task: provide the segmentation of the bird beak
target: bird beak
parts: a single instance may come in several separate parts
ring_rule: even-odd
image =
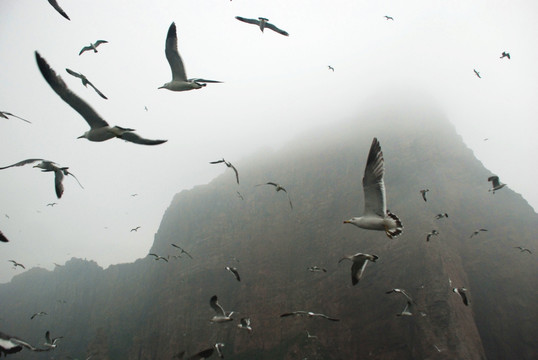
[[[164,88],[164,86],[163,86],[159,87],[157,88],[160,89]]]
[[[78,139],[84,138],[84,135],[80,136],[76,138]]]
[[[343,222],[344,224],[349,223],[351,222],[348,220],[344,220]]]

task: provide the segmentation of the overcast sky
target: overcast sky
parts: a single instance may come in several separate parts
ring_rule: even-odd
[[[65,20],[44,0],[0,0],[0,109],[29,119],[32,125],[16,119],[0,119],[0,167],[29,158],[44,158],[69,167],[85,187],[83,191],[71,177],[64,180],[65,193],[59,201],[53,191],[53,174],[41,173],[30,166],[0,170],[0,229],[10,240],[0,251],[0,282],[5,282],[22,269],[13,270],[7,259],[14,259],[30,267],[38,265],[49,269],[73,257],[92,259],[104,267],[115,263],[130,262],[147,254],[164,212],[176,193],[210,181],[226,169],[207,162],[223,157],[236,163],[263,147],[277,149],[307,130],[354,117],[372,94],[391,88],[416,88],[428,93],[439,103],[466,143],[487,168],[538,210],[538,191],[535,185],[538,123],[538,24],[535,20],[538,4],[535,0],[492,1],[444,0],[373,1],[349,0],[177,0],[165,1],[129,0],[57,0],[72,21]],[[144,137],[170,141],[150,148],[113,139],[100,144],[77,138],[88,129],[86,122],[54,93],[38,71],[33,51],[37,50],[73,91],[90,103],[109,124],[133,128]],[[172,21],[177,25],[178,45],[188,76],[224,81],[185,93],[156,89],[172,78],[164,52],[165,37]],[[235,20],[235,15],[250,18],[264,17],[291,34],[287,37]],[[65,67],[84,74],[110,99],[104,100],[65,71]],[[98,39],[109,40],[97,50],[78,55],[81,48]],[[511,60],[499,58],[504,50],[511,54]],[[473,73],[473,68],[480,72],[482,80]],[[57,201],[55,208],[45,205]],[[141,225],[137,233],[129,230]]]

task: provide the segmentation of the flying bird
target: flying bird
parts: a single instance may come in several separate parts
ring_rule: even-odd
[[[53,203],[49,203],[45,206],[49,206],[53,207],[58,204],[55,202]]]
[[[312,339],[313,338],[317,339],[318,337],[314,335],[311,335],[308,330],[306,330],[307,336],[308,339]]]
[[[478,78],[481,78],[480,73],[475,69],[473,69],[474,72]]]
[[[397,216],[386,209],[386,198],[384,180],[384,160],[380,145],[376,137],[374,138],[371,145],[362,181],[364,194],[364,214],[360,217],[354,217],[349,220],[345,220],[344,224],[349,223],[361,228],[372,230],[380,230],[385,231],[386,235],[391,239],[400,235],[404,229],[401,221]]]
[[[148,256],[154,256],[154,260],[156,261],[161,260],[165,260],[163,261],[168,262],[168,258],[166,258],[162,256],[152,253],[148,254]]]
[[[272,30],[280,34],[285,36],[289,36],[289,33],[281,29],[280,29],[271,23],[268,23],[269,19],[261,17],[258,17],[258,20],[254,19],[244,18],[245,17],[236,16],[235,18],[240,21],[247,23],[252,24],[259,26],[260,29],[263,33],[265,28],[271,29]]]
[[[28,123],[32,123],[31,122],[18,116],[13,114],[9,112],[4,111],[0,111],[0,118],[10,119],[7,117],[10,116],[11,116],[26,122]]]
[[[93,50],[95,54],[96,53],[98,52],[97,49],[97,47],[101,44],[108,43],[108,41],[104,40],[98,40],[94,43],[90,43],[90,45],[84,47],[80,50],[79,55],[79,56],[86,51]]]
[[[413,314],[410,310],[411,306],[412,308],[412,303],[409,301],[407,301],[407,303],[404,309],[399,313],[395,315],[398,316],[412,316]]]
[[[70,20],[69,16],[65,13],[65,12],[58,4],[56,0],[48,0],[49,4],[53,6],[53,8],[65,18],[68,20]]]
[[[477,235],[481,232],[485,232],[489,230],[482,228],[481,228],[479,229],[478,229],[474,231],[473,232],[470,237],[471,238]]]
[[[142,227],[141,226],[137,226],[137,227],[131,229],[130,232],[137,232],[138,229]]]
[[[9,242],[9,241],[0,230],[0,242]]]
[[[210,162],[210,164],[215,164],[224,163],[228,168],[232,168],[235,173],[236,177],[237,184],[239,184],[239,177],[237,169],[229,162],[223,158],[220,160]]]
[[[440,213],[436,215],[435,218],[436,219],[448,218],[448,214],[446,213]]]
[[[351,260],[353,263],[351,269],[351,273],[352,285],[356,285],[360,280],[363,274],[365,268],[369,260],[370,261],[375,262],[378,258],[378,256],[369,254],[359,253],[349,256],[345,256],[340,259],[338,263],[342,262],[344,260]]]
[[[241,199],[242,200],[244,200],[244,198],[240,192],[238,191],[236,191],[237,195],[237,197]]]
[[[16,260],[8,260],[8,262],[12,262],[15,269],[18,266],[24,269],[26,269],[24,265],[15,261]]]
[[[52,349],[56,348],[57,345],[56,344],[58,340],[63,338],[63,336],[58,337],[54,338],[51,338],[50,333],[51,332],[47,330],[45,335],[46,341],[43,345]]]
[[[293,208],[293,207],[291,199],[287,191],[282,185],[272,182],[268,182],[264,184],[258,184],[255,186],[270,185],[271,185],[275,187],[276,192],[282,191],[286,193],[288,197],[289,203],[292,210]]]
[[[311,272],[326,272],[328,271],[324,268],[320,268],[319,266],[312,266],[307,269]]]
[[[532,254],[531,250],[528,249],[521,246],[516,246],[518,247],[514,247],[520,249],[520,252],[524,252],[526,251],[530,254]]]
[[[236,280],[240,282],[240,276],[237,269],[238,268],[226,266],[225,269],[232,273],[236,279]]]
[[[507,52],[503,51],[501,57],[500,57],[501,59],[507,57],[509,60],[510,58],[510,54]]]
[[[130,195],[131,197],[135,197],[139,195],[136,193]]]
[[[32,321],[35,317],[40,316],[44,316],[49,314],[45,313],[47,312],[41,311],[37,313],[34,313],[30,318]]]
[[[293,311],[295,312],[285,313],[280,315],[280,317],[297,316],[306,316],[309,318],[317,317],[321,317],[331,321],[340,321],[339,319],[333,318],[330,317],[324,314],[304,311]]]
[[[393,17],[385,15],[384,18],[385,16],[386,20],[393,20],[394,21]]]
[[[221,81],[210,80],[198,78],[187,79],[185,68],[177,47],[177,35],[175,23],[173,22],[169,28],[165,44],[165,53],[172,72],[172,80],[159,88],[159,89],[164,88],[173,91],[186,91],[194,89],[199,89],[207,85],[206,83],[221,83]]]
[[[104,99],[109,99],[100,91],[89,81],[85,75],[76,72],[67,68],[66,67],[66,71],[73,76],[78,78],[81,79],[83,85],[86,87],[89,85],[95,90],[98,95]]]
[[[334,68],[330,65],[328,65],[328,69],[332,71],[333,72],[334,72]]]
[[[463,302],[467,307],[469,303],[466,293],[467,289],[465,288],[453,288],[453,292],[459,294]]]
[[[488,182],[489,180],[492,184],[492,188],[487,191],[492,191],[493,194],[498,190],[507,185],[503,183],[500,183],[499,178],[498,176],[491,176],[489,177],[488,178]]]
[[[215,344],[214,347],[217,352],[217,356],[220,358],[224,358],[224,356],[222,350],[222,349],[225,345],[226,344],[222,343],[219,342]]]
[[[44,58],[43,59],[36,50],[35,55],[38,66],[44,78],[54,91],[68,104],[84,118],[91,128],[78,138],[87,138],[88,140],[97,142],[104,141],[117,137],[133,143],[145,145],[157,145],[165,142],[168,140],[153,140],[145,139],[134,133],[135,129],[123,128],[118,126],[110,127],[106,121],[99,116],[91,106],[82,99],[72,92],[61,78],[49,65]]]
[[[411,297],[406,291],[407,290],[396,288],[394,288],[386,292],[386,294],[396,293],[397,294],[401,294],[407,298],[407,300],[414,303],[415,302]]]
[[[250,318],[241,318],[240,320],[240,324],[237,325],[240,329],[244,329],[249,331],[250,333],[252,330],[252,329],[250,325],[251,323]]]
[[[18,167],[37,162],[41,162],[33,166],[35,168],[40,168],[42,172],[54,172],[55,176],[55,191],[58,198],[62,198],[61,197],[64,191],[63,180],[64,176],[71,175],[77,181],[79,185],[83,188],[83,187],[78,180],[75,175],[68,171],[69,167],[61,167],[57,164],[51,161],[46,160],[42,159],[27,159],[11,165],[3,167],[0,167],[0,170],[6,169],[12,167]]]
[[[210,321],[219,323],[223,322],[234,321],[231,317],[233,313],[233,311],[228,314],[227,314],[219,303],[216,295],[215,295],[211,297],[210,302],[210,306],[215,310],[216,314]]]
[[[440,235],[438,231],[434,229],[435,230],[433,230],[429,233],[427,235],[427,239],[426,237],[427,242],[429,242],[431,237],[434,236]]]
[[[424,189],[420,190],[421,195],[425,202],[427,202],[426,193],[430,191],[429,189]]]
[[[175,244],[170,244],[174,247],[178,248],[181,252],[182,255],[183,253],[190,257],[192,260],[193,258],[189,253],[179,246]]]
[[[16,337],[0,332],[0,355],[3,354],[6,358],[8,354],[12,354],[20,352],[24,348],[28,349],[28,350],[37,352],[46,351],[50,349],[41,349],[37,348],[22,340]]]

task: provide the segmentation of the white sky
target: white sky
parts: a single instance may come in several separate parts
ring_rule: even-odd
[[[86,188],[82,191],[71,177],[64,180],[65,192],[61,200],[55,198],[52,174],[43,174],[29,166],[0,171],[0,229],[10,240],[0,251],[0,282],[5,282],[22,270],[13,270],[7,260],[14,259],[29,267],[39,265],[48,269],[73,257],[92,259],[105,267],[113,263],[130,262],[147,254],[164,212],[177,192],[208,182],[226,169],[207,162],[223,157],[234,163],[265,146],[276,149],[308,130],[354,117],[372,94],[391,88],[417,88],[431,94],[442,106],[464,140],[484,165],[538,209],[538,191],[532,178],[536,175],[538,94],[538,24],[535,20],[538,4],[535,0],[489,1],[445,0],[400,1],[316,0],[178,0],[150,2],[146,0],[57,0],[72,20],[63,19],[45,0],[0,0],[0,110],[8,111],[34,122],[30,125],[15,119],[0,119],[0,167],[33,157],[44,158],[69,167]],[[110,124],[134,128],[144,137],[170,140],[165,144],[149,148],[114,139],[100,144],[77,138],[88,129],[86,122],[54,93],[38,71],[33,52],[37,49],[55,71]],[[178,47],[189,76],[225,81],[197,90],[177,93],[157,88],[172,78],[164,53],[165,34],[173,21],[177,24]],[[237,15],[250,18],[264,17],[291,34],[287,37],[234,20]],[[110,100],[104,100],[65,72],[66,67],[85,74]],[[79,49],[100,38],[110,41],[92,52],[78,56]],[[503,50],[510,52],[512,60],[498,59]],[[481,72],[482,80],[473,75],[473,67]],[[53,208],[45,206],[52,201],[60,203]],[[395,21],[386,21],[384,15],[394,16]],[[129,230],[141,225],[137,234]]]

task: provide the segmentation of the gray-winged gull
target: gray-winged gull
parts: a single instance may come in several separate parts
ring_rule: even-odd
[[[272,30],[280,34],[285,36],[289,36],[289,33],[281,29],[280,29],[273,24],[268,22],[270,20],[266,19],[268,18],[258,17],[258,20],[236,16],[235,18],[240,21],[251,24],[257,25],[263,33],[265,28],[271,29]]]
[[[177,245],[172,243],[171,245],[176,248],[180,250],[182,255],[183,253],[185,254],[192,259],[194,258],[186,251],[181,247]]]
[[[158,255],[154,253],[151,253],[147,255],[149,256],[153,256],[155,261],[164,260],[166,262],[168,262],[169,259],[162,256]]]
[[[25,269],[26,269],[25,266],[21,263],[16,262],[18,261],[13,260],[9,260],[7,261],[13,263],[14,268],[18,267],[17,266],[22,268]]]
[[[350,260],[354,263],[351,268],[351,273],[352,285],[356,285],[360,280],[363,274],[365,268],[369,260],[370,261],[375,262],[379,257],[375,255],[362,253],[358,253],[349,256],[345,256],[340,259],[338,263],[342,262],[344,260]]]
[[[286,193],[288,197],[289,202],[291,209],[293,209],[293,205],[290,197],[289,194],[285,188],[281,185],[277,183],[272,182],[268,182],[264,184],[257,184],[256,186],[270,185],[275,187],[276,192],[282,191]]]
[[[333,318],[321,313],[315,313],[307,311],[293,311],[293,312],[281,314],[280,317],[299,316],[305,316],[309,318],[317,317],[321,317],[331,321],[340,321],[339,319]]]
[[[425,202],[427,202],[426,193],[430,191],[429,189],[421,189],[420,192]]]
[[[101,44],[108,43],[108,41],[104,40],[98,40],[94,43],[90,43],[90,45],[84,47],[80,50],[79,55],[79,56],[86,51],[93,50],[95,54],[96,53],[98,52],[97,49],[97,47]]]
[[[500,182],[498,176],[491,176],[486,179],[492,183],[492,188],[487,191],[491,191],[494,195],[495,193],[495,191],[499,190],[505,186],[507,185],[505,184]]]
[[[232,317],[231,316],[233,315],[233,311],[227,314],[226,313],[222,307],[218,302],[218,299],[216,295],[215,295],[211,297],[210,301],[210,305],[214,310],[216,312],[216,316],[215,314],[210,321],[219,323],[233,321]]]
[[[11,116],[26,122],[28,123],[32,123],[31,122],[18,116],[13,114],[9,112],[4,111],[0,111],[0,118],[10,119],[7,117],[10,116]]]
[[[1,231],[0,232],[0,242],[9,242],[9,241]]]
[[[131,229],[130,232],[137,232],[140,227],[141,229],[141,226],[137,226],[137,227]]]
[[[210,162],[210,164],[216,164],[223,163],[229,168],[233,168],[231,169],[235,172],[237,184],[239,184],[239,177],[237,169],[231,163],[227,161],[223,158],[220,160]]]
[[[252,331],[251,324],[250,326],[251,322],[250,318],[246,318],[244,317],[240,319],[240,324],[236,325],[241,329],[244,329],[249,331],[250,332]]]
[[[35,314],[31,315],[30,319],[32,320],[38,316],[44,316],[49,314],[43,311],[39,311],[41,312],[33,313]]]
[[[470,236],[470,238],[471,238],[477,235],[481,232],[487,232],[488,230],[483,228],[479,228],[481,229],[478,229],[474,231],[473,232]]]
[[[436,219],[448,218],[448,214],[446,213],[440,213],[436,215],[435,218]]]
[[[24,348],[29,350],[38,352],[47,351],[50,349],[40,349],[35,347],[31,345],[27,342],[20,339],[14,336],[9,335],[2,332],[0,332],[0,355],[3,354],[6,358],[8,354],[13,354],[19,352]]]
[[[517,248],[520,249],[520,252],[525,252],[525,251],[531,254],[532,254],[531,250],[530,250],[527,248],[525,248],[521,246],[518,246],[513,248]]]
[[[89,85],[95,90],[98,95],[104,99],[109,99],[99,90],[88,80],[86,76],[81,73],[78,73],[74,71],[67,68],[66,67],[66,71],[71,75],[80,79],[82,83],[86,88],[88,84]]]

